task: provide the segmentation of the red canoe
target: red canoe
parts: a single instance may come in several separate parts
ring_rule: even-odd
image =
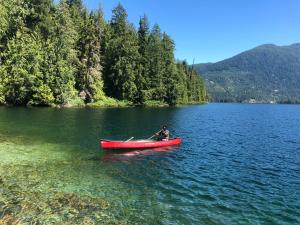
[[[172,139],[159,141],[151,140],[144,140],[124,141],[119,141],[105,140],[101,140],[100,142],[100,146],[104,149],[139,149],[154,148],[170,146],[175,145],[179,145],[181,142],[181,138],[176,138]]]

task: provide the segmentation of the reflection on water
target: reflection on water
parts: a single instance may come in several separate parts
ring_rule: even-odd
[[[97,109],[50,109],[0,108],[0,215],[5,222],[19,220],[26,224],[33,223],[75,224],[73,223],[98,224],[300,224],[300,106],[282,105],[260,105],[210,104],[203,106],[169,108]],[[147,138],[160,128],[162,124],[167,124],[174,136],[183,137],[183,142],[180,146],[174,147],[122,152],[104,151],[98,147],[100,138],[125,140],[133,136],[140,139]]]
[[[144,159],[138,156],[140,156],[156,154],[169,152],[174,150],[178,148],[177,146],[167,146],[169,147],[164,147],[148,149],[132,150],[109,150],[105,151],[102,155],[102,159],[105,161],[122,161],[135,160]]]

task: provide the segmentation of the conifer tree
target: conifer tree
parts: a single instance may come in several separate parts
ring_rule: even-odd
[[[120,3],[116,8],[113,9],[113,14],[112,18],[110,22],[109,37],[105,46],[104,77],[106,84],[105,90],[107,94],[118,99],[123,100],[128,100],[134,102],[136,101],[136,97],[137,89],[135,82],[137,74],[137,70],[139,61],[138,45],[138,41],[136,32],[134,28],[128,23],[127,18],[127,12]]]
[[[173,40],[170,37],[170,36],[165,33],[163,34],[162,45],[162,52],[164,65],[163,76],[163,81],[165,88],[166,92],[165,96],[164,101],[170,105],[176,105],[178,96],[178,91],[176,83],[178,83],[178,79],[177,74],[178,76],[177,69],[175,64],[174,53],[175,45]]]
[[[36,30],[36,28],[42,29],[41,32],[46,32],[47,28],[48,29],[47,25],[47,20],[48,20],[52,5],[52,0],[26,0],[25,2],[28,8],[28,13],[26,17],[25,18],[25,24],[28,29],[33,30],[31,31]]]
[[[8,104],[19,105],[33,104],[36,105],[48,105],[52,103],[54,99],[50,88],[45,81],[43,75],[41,68],[42,64],[43,56],[42,57],[43,52],[41,43],[38,37],[34,32],[30,34],[23,30],[19,30],[14,39],[10,40],[7,46],[7,50],[4,56],[5,61],[2,70],[4,76],[3,83],[5,96],[5,100]]]
[[[147,89],[149,89],[150,76],[150,65],[149,60],[150,62],[149,42],[149,38],[150,34],[148,18],[145,14],[144,16],[140,18],[139,24],[138,35],[138,40],[140,59],[137,77],[136,78],[137,93],[137,97],[136,99],[137,103],[141,105],[145,104],[146,101],[152,97],[147,93]]]
[[[163,81],[163,73],[164,65],[162,55],[162,34],[160,28],[158,24],[155,24],[152,29],[149,39],[149,50],[150,60],[149,58],[150,68],[149,74],[150,82],[150,88],[149,90],[151,97],[152,100],[161,101],[165,98],[165,89]]]
[[[83,5],[82,0],[66,0],[67,5],[68,3],[69,8],[69,12],[72,19],[73,24],[74,28],[77,32],[80,32],[81,29],[84,24],[84,17],[88,12],[85,6]]]
[[[77,72],[76,83],[76,88],[83,94],[85,98],[85,102],[94,102],[94,96],[98,96],[102,91],[103,85],[101,75],[102,68],[100,62],[100,52],[101,34],[98,32],[101,32],[97,26],[97,21],[99,18],[93,12],[90,15],[84,14],[84,23],[79,35],[80,37],[77,46],[78,58],[80,62],[80,67]]]
[[[184,62],[177,62],[177,71],[179,80],[178,81],[178,93],[179,91],[178,98],[178,103],[184,104],[188,103],[188,99],[187,76],[188,65],[186,61],[182,61]]]
[[[8,28],[9,23],[8,10],[9,12],[8,6],[8,2],[5,0],[0,0],[0,48],[4,46],[1,45],[3,45],[2,41],[1,41],[5,34]]]
[[[150,32],[148,19],[145,15],[141,17],[138,30],[128,21],[126,11],[121,4],[114,8],[112,19],[107,23],[104,18],[101,8],[95,12],[91,12],[83,5],[82,0],[62,0],[56,5],[52,0],[0,0],[0,103],[4,103],[16,105],[47,105],[58,104],[62,105],[88,103],[96,101],[107,101],[106,95],[122,100],[130,101],[136,105],[141,105],[153,100],[158,103],[166,103],[170,105],[207,101],[204,82],[195,71],[185,62],[175,62],[174,54],[175,44],[169,35],[162,33],[157,23]]]
[[[75,64],[77,60],[75,48],[75,42],[77,38],[77,33],[76,31],[70,15],[69,8],[66,2],[62,0],[59,4],[54,15],[55,25],[54,25],[51,37],[51,42],[48,43],[49,57],[48,61],[52,63],[49,66],[53,72],[53,80],[51,89],[52,89],[55,98],[55,102],[59,104],[68,104],[72,102],[72,100],[77,99],[78,92],[76,90],[74,86],[75,84]]]
[[[8,17],[7,25],[7,29],[5,35],[6,36],[2,39],[6,45],[7,41],[8,40],[14,37],[20,28],[24,30],[25,29],[26,31],[27,27],[26,28],[25,24],[26,17],[30,14],[30,9],[28,8],[28,4],[26,4],[25,0],[14,0],[10,1],[2,0],[5,1],[3,6],[2,7],[6,6],[7,13],[8,13],[7,17]]]

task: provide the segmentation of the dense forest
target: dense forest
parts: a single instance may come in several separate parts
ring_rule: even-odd
[[[58,4],[51,0],[0,0],[0,103],[11,105],[25,105],[48,106],[54,105],[71,106],[88,104],[96,106],[119,105],[156,105],[161,104],[170,105],[205,102],[206,98],[204,83],[195,70],[191,69],[185,61],[176,61],[174,55],[175,44],[169,35],[161,31],[157,23],[151,28],[146,15],[141,17],[137,29],[129,22],[127,12],[121,4],[117,5],[112,12],[112,17],[109,21],[105,20],[101,7],[95,11],[88,10],[83,4],[81,0],[61,0]]]
[[[244,52],[233,57],[216,63],[200,64],[193,66],[205,78],[207,90],[211,101],[220,102],[258,102],[262,103],[266,102],[283,103],[300,103],[300,44],[294,44],[287,46],[278,46],[270,44],[265,44]]]

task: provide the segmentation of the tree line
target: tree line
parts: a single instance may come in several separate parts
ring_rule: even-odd
[[[206,93],[203,79],[184,61],[177,61],[174,56],[175,44],[169,35],[162,31],[156,23],[151,29],[146,15],[141,17],[137,29],[129,22],[127,12],[121,4],[117,5],[112,12],[112,17],[109,21],[105,20],[101,7],[95,11],[89,11],[83,4],[81,0],[62,0],[56,4],[51,0],[0,0],[0,103],[12,105],[54,105],[111,104],[121,101],[136,105],[143,105],[160,103],[171,105],[202,102],[206,101]]]

